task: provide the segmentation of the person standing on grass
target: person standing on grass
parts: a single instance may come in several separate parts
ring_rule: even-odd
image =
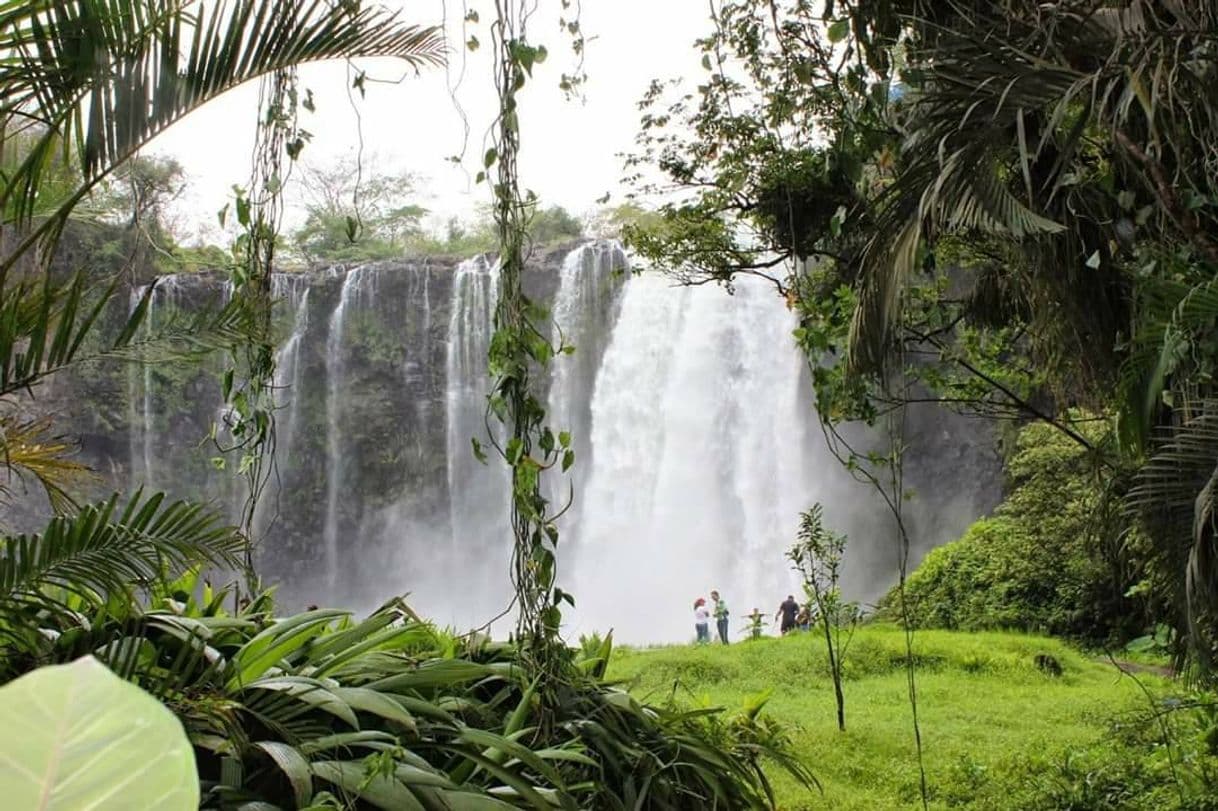
[[[811,614],[810,605],[805,603],[798,613],[795,621],[798,628],[803,631],[810,631],[811,621]]]
[[[729,644],[728,635],[728,621],[729,611],[725,602],[720,596],[718,590],[712,590],[710,595],[714,605],[713,614],[716,619],[717,629],[720,640],[724,645]]]
[[[710,643],[709,624],[710,611],[706,608],[706,600],[700,596],[694,603],[695,619],[695,625],[697,636],[697,643]]]
[[[781,603],[775,617],[777,619],[781,618],[780,627],[780,631],[783,636],[796,627],[796,616],[799,611],[799,606],[794,599],[792,595],[788,595],[785,601]]]

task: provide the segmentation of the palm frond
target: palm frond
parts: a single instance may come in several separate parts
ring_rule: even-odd
[[[1077,287],[1088,274],[1097,286],[1114,284],[1105,272],[1087,273],[1082,260],[1094,256],[1106,265],[1111,244],[1119,244],[1111,226],[1122,216],[1108,194],[1096,195],[1087,187],[1089,173],[1097,172],[1097,146],[1117,170],[1117,188],[1143,188],[1156,196],[1148,226],[1186,237],[1206,256],[1218,255],[1218,248],[1205,235],[1216,227],[1210,211],[1186,211],[1183,199],[1210,199],[1218,190],[1212,167],[1218,129],[1218,69],[1208,54],[1213,42],[1203,23],[1189,24],[1180,15],[1146,3],[1124,11],[1100,2],[1039,2],[1016,0],[1003,4],[951,3],[950,24],[916,16],[908,18],[910,64],[920,76],[895,124],[907,127],[900,174],[880,199],[875,234],[863,264],[860,303],[852,328],[850,361],[855,368],[872,371],[882,364],[905,281],[915,269],[909,246],[932,245],[941,233],[985,232],[1016,240],[1043,278],[1055,274]],[[1104,313],[1078,338],[1103,345],[1123,326],[1120,312]],[[1195,4],[1197,19],[1213,20],[1218,7],[1210,2]]]
[[[75,514],[54,517],[42,533],[0,539],[0,604],[54,603],[53,592],[62,592],[90,602],[104,601],[107,595],[121,593],[132,587],[146,586],[160,577],[164,569],[183,571],[199,563],[237,570],[247,541],[233,528],[223,524],[219,516],[200,505],[180,501],[166,503],[164,494],[157,493],[146,498],[138,491],[120,510],[117,495],[102,503],[83,507]]]
[[[67,458],[77,450],[75,444],[53,433],[53,421],[48,417],[23,420],[8,414],[0,417],[0,465],[7,467],[7,477],[0,477],[0,499],[12,499],[16,483],[32,478],[45,492],[53,510],[58,513],[66,512],[76,506],[69,492],[72,487],[92,476],[87,466]]]
[[[148,327],[147,316],[155,291],[155,283],[145,287],[115,338],[100,347],[88,339],[101,314],[108,308],[125,304],[117,279],[99,288],[79,274],[61,283],[48,274],[39,281],[22,279],[0,291],[0,396],[33,388],[46,377],[76,364],[113,360],[151,363],[193,359],[210,352],[227,350],[249,340],[249,314],[238,302],[233,301],[219,308],[207,308],[191,314],[177,314],[161,323]]]
[[[49,370],[67,365],[81,349],[87,336],[115,293],[118,283],[112,283],[91,302],[88,296],[90,285],[82,274],[77,274],[66,281],[56,281],[50,273],[40,279],[24,278],[0,289],[0,396],[32,387]],[[134,315],[142,318],[146,306]]]
[[[1218,598],[1218,555],[1215,550],[1218,528],[1218,400],[1206,399],[1197,404],[1195,412],[1178,425],[1165,430],[1153,453],[1137,472],[1126,503],[1156,543],[1156,550],[1166,570],[1178,573],[1176,580],[1183,587],[1176,596],[1177,608],[1190,621],[1192,650],[1204,659],[1214,655],[1212,648],[1218,640],[1200,638],[1204,628],[1211,627]]]
[[[940,234],[979,232],[1018,240],[1060,233],[1064,226],[1034,208],[1032,199],[1020,200],[1011,187],[1029,187],[1027,165],[1036,158],[1026,137],[1019,137],[1027,105],[1040,110],[1056,105],[1078,83],[1078,76],[1036,68],[1024,81],[1002,80],[1009,65],[994,58],[989,64],[978,58],[976,41],[968,33],[945,32],[936,41],[936,62],[925,91],[917,100],[909,117],[916,122],[903,147],[904,170],[878,200],[877,224],[863,259],[861,295],[851,328],[850,363],[856,370],[875,370],[883,365],[905,282],[916,271],[921,248]],[[967,78],[954,72],[964,62],[971,72]]]
[[[1171,278],[1145,279],[1140,286],[1139,323],[1123,366],[1117,392],[1118,420],[1122,441],[1127,451],[1135,455],[1140,454],[1149,441],[1151,429],[1163,407],[1164,390],[1198,333],[1210,329],[1218,318],[1218,280],[1207,280],[1191,286]]]
[[[443,57],[443,35],[437,27],[404,24],[397,13],[356,3],[332,3],[322,0],[242,0],[199,3],[188,0],[34,0],[0,6],[0,50],[9,55],[0,66],[0,118],[8,129],[29,125],[37,135],[16,168],[4,175],[0,198],[6,221],[27,222],[36,208],[42,178],[59,155],[67,155],[81,172],[81,186],[60,205],[56,214],[38,226],[22,246],[27,247],[41,234],[51,233],[90,188],[160,132],[206,102],[251,79],[308,62],[359,57],[395,57],[415,67],[438,63]],[[20,249],[4,261],[9,268]]]
[[[208,306],[193,312],[176,312],[150,326],[146,326],[147,304],[152,294],[150,290],[142,295],[139,303],[129,316],[120,336],[108,345],[75,358],[76,363],[112,361],[129,361],[143,363],[164,363],[193,360],[214,352],[228,351],[251,340],[250,312],[236,299],[218,307]]]

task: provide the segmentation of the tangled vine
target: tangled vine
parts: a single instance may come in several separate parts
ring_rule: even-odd
[[[497,16],[491,27],[499,111],[478,179],[489,181],[500,248],[499,261],[500,287],[488,360],[493,386],[487,409],[506,426],[506,440],[496,448],[511,470],[510,521],[513,533],[512,576],[517,606],[516,636],[523,659],[540,680],[543,698],[560,677],[567,654],[559,637],[563,601],[573,605],[573,598],[556,585],[559,532],[543,487],[543,473],[559,465],[565,472],[575,460],[568,432],[556,433],[545,424],[546,412],[531,383],[534,370],[544,371],[557,350],[550,341],[548,313],[523,292],[522,275],[530,252],[529,217],[537,202],[532,192],[521,192],[517,163],[520,145],[518,93],[532,76],[533,68],[547,57],[545,47],[527,42],[529,3],[518,0],[496,0]]]
[[[274,392],[275,348],[272,331],[273,298],[272,281],[276,242],[282,217],[282,194],[290,161],[294,161],[304,146],[305,135],[297,127],[297,79],[295,69],[278,70],[263,80],[259,108],[259,118],[248,189],[237,191],[235,216],[241,231],[235,242],[230,277],[233,301],[241,309],[249,339],[231,351],[231,364],[223,379],[223,395],[228,406],[223,420],[232,444],[223,450],[240,453],[238,473],[246,482],[246,497],[240,518],[240,528],[251,541],[255,538],[259,504],[272,470],[275,440]],[[258,590],[253,558],[254,545],[250,542],[245,556],[247,587],[251,595]]]

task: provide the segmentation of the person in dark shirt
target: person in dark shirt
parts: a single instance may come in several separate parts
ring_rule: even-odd
[[[799,611],[799,604],[794,600],[793,595],[789,595],[786,599],[780,606],[775,615],[776,619],[781,618],[780,631],[784,635],[796,627],[796,616]]]

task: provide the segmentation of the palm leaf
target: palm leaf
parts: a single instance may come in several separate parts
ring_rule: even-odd
[[[249,314],[236,300],[218,309],[207,308],[192,314],[179,314],[149,329],[146,315],[155,292],[155,283],[144,288],[115,338],[101,346],[88,338],[102,312],[120,301],[117,281],[90,294],[91,286],[81,274],[65,282],[57,282],[47,273],[41,282],[22,280],[0,291],[0,396],[32,388],[48,376],[76,364],[116,360],[148,363],[189,360],[214,351],[226,351],[249,340]]]
[[[1218,400],[1207,399],[1198,404],[1195,412],[1180,424],[1164,431],[1151,456],[1136,473],[1134,486],[1127,497],[1129,507],[1155,541],[1157,553],[1165,570],[1180,574],[1173,582],[1180,584],[1175,606],[1188,618],[1193,633],[1192,648],[1205,658],[1210,645],[1217,641],[1198,638],[1201,625],[1196,621],[1204,616],[1211,619],[1218,596],[1218,557],[1215,553],[1216,521],[1218,509]]]
[[[32,478],[45,492],[53,510],[58,513],[66,512],[75,506],[68,489],[91,476],[87,467],[68,458],[76,449],[75,444],[52,433],[52,420],[46,417],[24,421],[10,415],[0,417],[0,448],[3,452],[2,462],[9,472],[8,481],[0,480],[0,498],[11,498],[14,494],[13,479],[24,480]]]
[[[1140,321],[1129,353],[1123,365],[1117,396],[1118,415],[1122,441],[1130,453],[1139,454],[1150,439],[1150,431],[1161,408],[1163,395],[1169,379],[1198,334],[1211,328],[1218,317],[1218,280],[1207,280],[1191,286],[1169,278],[1144,280],[1140,287],[1141,306],[1137,310]]]
[[[12,0],[0,6],[0,49],[9,56],[0,65],[0,116],[7,129],[33,123],[38,133],[20,163],[4,176],[0,197],[6,221],[26,222],[37,206],[42,179],[58,155],[68,155],[81,172],[82,184],[4,261],[5,269],[41,235],[52,234],[89,189],[164,129],[208,101],[255,77],[314,61],[363,57],[395,57],[417,67],[439,62],[444,50],[439,29],[404,24],[397,13],[356,3],[330,3],[325,0],[242,0],[201,3],[188,0]]]
[[[909,127],[902,151],[903,170],[879,199],[874,234],[863,260],[859,301],[851,329],[850,363],[863,372],[880,369],[886,356],[906,280],[917,270],[918,249],[945,233],[986,233],[1015,241],[1041,274],[1072,279],[1084,258],[1109,242],[1102,234],[1079,236],[1081,220],[1094,230],[1114,219],[1108,211],[1091,210],[1108,202],[1076,188],[1079,151],[1085,135],[1094,135],[1095,126],[1144,128],[1140,115],[1164,120],[1188,107],[1180,97],[1170,98],[1175,104],[1136,106],[1138,81],[1144,81],[1165,102],[1164,78],[1197,59],[1186,52],[1171,53],[1179,33],[1167,22],[1089,14],[1086,4],[1025,4],[951,3],[950,27],[914,16],[908,19],[910,63],[922,75],[902,119]]]
[[[27,603],[53,605],[50,592],[58,590],[90,602],[104,601],[107,595],[121,593],[133,586],[144,586],[160,577],[165,568],[180,571],[201,563],[216,567],[239,568],[246,541],[235,529],[224,525],[218,515],[198,505],[180,501],[165,504],[164,494],[154,494],[146,498],[138,491],[120,511],[117,495],[102,503],[83,507],[78,513],[54,517],[42,533],[0,539],[0,606]]]

